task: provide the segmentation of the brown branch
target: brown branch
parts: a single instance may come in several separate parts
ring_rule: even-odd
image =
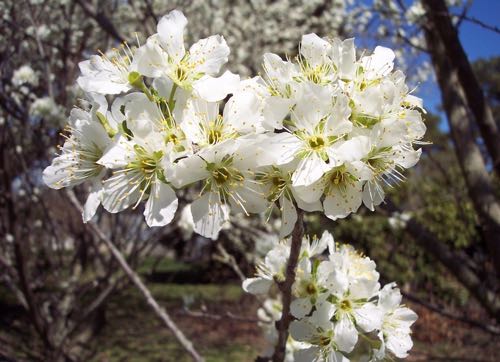
[[[445,317],[449,319],[455,320],[469,325],[480,329],[494,335],[500,335],[500,327],[481,323],[479,321],[470,319],[464,316],[460,316],[446,311],[441,307],[435,305],[423,300],[412,294],[404,291],[401,292],[405,298],[424,307]]]
[[[462,16],[459,17],[464,20],[479,26],[490,31],[500,34],[500,28],[494,25],[488,24],[474,17],[466,15]]]
[[[273,354],[272,359],[273,362],[280,362],[284,361],[286,350],[286,342],[288,338],[288,331],[292,316],[290,312],[290,307],[292,300],[292,288],[296,275],[296,269],[300,253],[301,246],[304,233],[303,216],[304,212],[300,209],[296,207],[297,213],[297,219],[292,234],[290,250],[290,255],[287,264],[285,281],[278,284],[280,290],[282,295],[282,302],[283,306],[281,319],[275,323],[278,331],[278,341]]]
[[[500,244],[497,239],[500,234],[500,201],[495,193],[495,187],[484,158],[476,142],[473,132],[475,124],[477,124],[493,161],[493,168],[500,176],[500,132],[495,122],[492,118],[491,108],[487,105],[482,91],[478,85],[456,33],[450,35],[448,32],[455,32],[443,23],[449,23],[449,17],[438,17],[433,13],[443,7],[447,10],[446,5],[440,0],[433,1],[423,0],[423,4],[426,9],[428,22],[424,30],[437,80],[441,90],[442,99],[459,163],[466,182],[468,192],[479,220],[481,236],[485,242],[498,275],[500,275]],[[490,122],[492,127],[487,127]]]
[[[467,256],[460,252],[454,251],[444,243],[439,240],[425,227],[412,217],[407,223],[405,229],[414,239],[417,244],[425,250],[430,255],[437,259],[443,266],[447,268],[456,279],[474,296],[490,315],[496,319],[496,321],[500,321],[500,296],[494,291],[488,288],[484,282],[469,266],[467,260]],[[383,205],[384,209],[390,212],[402,212],[389,200]]]
[[[493,163],[493,168],[497,175],[500,176],[500,142],[497,141],[500,137],[500,129],[494,118],[491,108],[475,75],[466,53],[460,41],[458,33],[454,26],[447,6],[445,0],[423,0],[422,3],[426,12],[426,22],[423,28],[426,38],[432,61],[435,66],[436,72],[439,73],[439,63],[447,62],[445,67],[450,68],[445,71],[451,73],[456,73],[464,95],[467,107],[471,110],[485,144],[486,148],[492,159]],[[439,83],[439,74],[437,74],[438,78]]]
[[[244,274],[241,270],[233,255],[228,252],[222,244],[221,242],[217,242],[216,246],[220,254],[221,255],[216,255],[214,258],[220,262],[225,264],[231,267],[241,280],[244,281],[246,278]]]
[[[174,335],[178,341],[196,362],[204,361],[204,360],[195,349],[192,343],[177,326],[168,313],[166,309],[160,306],[144,283],[142,281],[139,276],[129,265],[121,253],[114,244],[101,230],[96,224],[92,222],[87,223],[88,228],[100,239],[104,242],[114,258],[128,277],[141,293],[156,314],[161,319]],[[71,202],[81,213],[82,207],[72,190],[67,190],[67,194]]]
[[[214,320],[225,320],[229,319],[249,323],[260,323],[264,322],[255,318],[249,318],[237,316],[230,312],[227,312],[221,315],[219,314],[212,314],[200,311],[193,311],[185,307],[182,314],[192,317],[198,318],[202,318]]]
[[[116,40],[121,43],[125,41],[125,38],[120,34],[111,21],[106,15],[100,12],[93,7],[88,1],[82,0],[76,0],[76,2],[82,9],[87,15],[94,19],[103,30],[110,35]]]

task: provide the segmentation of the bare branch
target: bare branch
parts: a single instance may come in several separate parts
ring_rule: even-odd
[[[457,15],[459,16],[464,20],[479,26],[490,31],[500,34],[500,28],[494,25],[488,24],[474,17],[466,15]]]
[[[144,283],[142,281],[139,276],[129,265],[121,253],[112,242],[100,229],[96,224],[92,222],[87,223],[88,228],[100,239],[103,241],[117,262],[129,278],[138,289],[160,319],[164,322],[167,327],[174,335],[178,341],[196,362],[204,361],[204,360],[195,349],[192,343],[177,326],[168,313],[166,309],[160,306]],[[67,194],[71,202],[81,213],[82,207],[72,190],[67,190]]]
[[[249,318],[237,316],[230,312],[227,312],[221,315],[219,314],[213,314],[200,311],[192,311],[187,308],[184,308],[183,314],[192,317],[209,319],[214,320],[221,320],[230,319],[242,322],[251,323],[256,323],[263,322],[258,319],[254,318]]]
[[[246,278],[243,272],[242,272],[233,255],[230,254],[220,242],[215,245],[216,246],[220,254],[215,256],[215,259],[231,267],[241,280],[244,281]]]
[[[500,335],[500,327],[481,323],[479,321],[470,319],[464,316],[459,316],[446,311],[443,307],[440,307],[423,300],[412,294],[404,291],[401,291],[404,297],[409,300],[422,306],[447,318],[461,322],[480,329],[494,335]]]
[[[274,362],[280,362],[284,361],[286,349],[286,342],[288,338],[288,331],[292,316],[290,312],[290,307],[292,300],[292,288],[296,275],[296,269],[300,253],[301,246],[304,233],[303,216],[304,212],[300,209],[296,207],[297,213],[297,219],[292,233],[292,237],[290,249],[290,255],[287,264],[285,282],[278,284],[278,286],[282,294],[282,302],[283,306],[281,319],[275,323],[278,331],[278,342],[271,360]]]
[[[92,17],[101,27],[104,31],[110,35],[116,40],[121,43],[125,41],[125,38],[120,34],[111,21],[108,17],[101,12],[98,12],[88,1],[80,0],[75,0],[78,4],[88,16]]]

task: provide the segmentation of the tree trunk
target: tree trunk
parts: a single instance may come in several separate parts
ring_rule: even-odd
[[[458,79],[462,86],[468,105],[474,116],[481,135],[484,140],[487,150],[491,156],[495,172],[500,178],[500,131],[497,124],[494,119],[492,111],[476,78],[470,63],[459,39],[457,31],[453,24],[447,7],[444,0],[424,0],[423,3],[426,9],[427,15],[427,20],[435,32],[436,41],[440,42],[444,49],[444,54],[448,59],[450,68],[458,75]]]
[[[446,244],[440,241],[428,230],[415,219],[410,219],[406,225],[405,229],[423,249],[449,270],[454,277],[474,296],[483,307],[496,321],[500,323],[500,296],[493,290],[489,288],[467,263],[467,256],[461,252],[455,252],[449,248]],[[389,200],[385,200],[387,201],[384,205],[384,209],[392,213],[397,212],[402,212]]]
[[[486,168],[485,162],[473,136],[473,124],[471,115],[467,106],[467,102],[458,75],[458,71],[451,65],[446,53],[447,51],[442,39],[438,36],[439,32],[429,15],[429,23],[424,28],[427,44],[431,57],[438,83],[441,90],[442,100],[447,117],[459,162],[466,181],[468,191],[478,217],[481,228],[481,233],[490,253],[498,275],[500,275],[500,206],[495,196],[491,178]]]

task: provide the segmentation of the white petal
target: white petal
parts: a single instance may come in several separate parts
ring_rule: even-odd
[[[303,318],[304,317],[311,312],[312,305],[310,300],[311,299],[307,297],[305,298],[300,298],[293,300],[290,306],[290,311],[293,316],[299,319]]]
[[[308,362],[317,361],[317,359],[320,355],[320,351],[321,352],[319,347],[309,347],[311,348],[303,349],[294,352],[294,362]]]
[[[401,150],[396,150],[396,156],[394,160],[397,164],[405,168],[410,168],[412,167],[419,161],[422,151],[421,149],[415,150],[407,150],[403,149]]]
[[[339,270],[338,269],[335,264],[330,261],[322,261],[318,268],[318,279],[322,286],[328,289],[328,291],[335,295],[343,295],[348,289],[349,285],[349,281],[347,275]]]
[[[294,103],[294,100],[278,97],[273,96],[266,98],[263,113],[264,118],[263,120],[263,124],[265,128],[270,130],[277,129],[282,129],[283,125],[283,121],[287,114],[290,113],[290,110]]]
[[[394,60],[395,56],[394,52],[390,49],[382,46],[377,46],[371,56],[362,57],[361,62],[366,72],[366,77],[370,79],[379,78],[384,76],[388,74],[392,71],[394,64]]]
[[[315,129],[319,122],[331,112],[332,94],[330,88],[311,83],[301,83],[301,98],[308,101],[298,102],[292,112],[292,119],[297,129],[302,130],[306,130],[313,135]]]
[[[322,177],[324,173],[328,170],[328,166],[317,153],[313,152],[308,156],[300,161],[296,171],[292,174],[292,180],[293,186],[307,186],[311,185]]]
[[[344,356],[341,352],[337,351],[331,351],[330,354],[329,358],[329,362],[349,362],[350,360]]]
[[[357,65],[356,58],[356,50],[354,44],[354,39],[350,38],[342,41],[341,46],[342,47],[339,68],[339,75],[341,79],[345,79],[352,80],[355,75]]]
[[[294,194],[294,197],[296,201],[298,207],[303,210],[309,212],[323,211],[323,207],[321,201],[319,200],[315,201],[317,202],[310,203],[304,202],[301,198]]]
[[[230,199],[231,206],[233,207],[233,212],[254,213],[260,213],[265,211],[268,207],[269,203],[264,196],[263,192],[259,190],[259,186],[250,181],[245,180],[242,186],[236,188],[231,191]]]
[[[383,202],[385,194],[383,190],[377,183],[373,182],[368,182],[364,185],[362,199],[365,206],[372,211],[374,211],[374,207],[378,205]]]
[[[403,101],[413,107],[415,107],[419,108],[423,110],[423,99],[410,94],[408,94]]]
[[[297,194],[302,201],[312,204],[320,200],[320,199],[323,194],[325,186],[325,182],[320,179],[319,180],[309,185],[305,186],[292,186],[293,191]]]
[[[137,202],[141,195],[140,188],[137,183],[138,182],[137,173],[120,173],[111,177],[110,179],[103,181],[104,187],[101,201],[103,206],[108,212],[117,213],[124,210]]]
[[[370,152],[371,148],[371,143],[369,138],[365,136],[356,136],[344,142],[340,141],[336,142],[333,146],[329,151],[329,157],[336,160],[339,165],[345,162],[349,162],[358,161],[362,159]]]
[[[301,55],[305,58],[310,65],[314,67],[322,64],[328,61],[328,55],[331,50],[331,45],[326,40],[322,39],[317,35],[313,33],[302,36],[300,51]]]
[[[382,323],[382,319],[383,313],[379,307],[372,303],[366,303],[359,308],[356,308],[353,312],[357,325],[361,328],[366,332],[370,332],[376,329],[380,329]]]
[[[162,44],[162,45],[170,57],[174,59],[176,63],[181,60],[185,53],[183,33],[184,35],[184,30],[187,24],[187,20],[183,13],[177,10],[173,10],[168,14],[162,17],[159,22],[157,27],[158,35]]]
[[[133,62],[138,72],[142,75],[149,77],[160,77],[167,69],[171,67],[167,62],[168,60],[168,55],[160,46],[158,36],[152,35],[143,46],[139,47],[135,53]]]
[[[192,142],[198,144],[202,144],[207,143],[207,139],[206,128],[208,128],[209,123],[215,121],[219,112],[219,105],[215,102],[208,102],[200,98],[193,97],[188,100],[184,114],[183,121],[180,126],[188,139]]]
[[[144,215],[148,226],[153,227],[167,225],[174,218],[178,205],[178,201],[174,190],[168,185],[160,181],[157,181],[152,188],[149,198],[145,206]]]
[[[317,303],[316,309],[313,313],[309,319],[311,323],[315,326],[324,329],[322,330],[327,330],[331,329],[332,324],[331,319],[334,315],[336,310],[335,306],[329,302],[323,301],[323,303]]]
[[[101,158],[96,162],[99,164],[111,169],[124,167],[128,164],[134,159],[135,155],[133,145],[133,143],[127,140],[125,136],[121,135],[114,141],[114,143],[110,145]]]
[[[373,178],[373,172],[370,168],[365,162],[361,161],[352,161],[348,163],[344,163],[347,172],[356,177],[361,181],[365,181],[370,180]]]
[[[322,254],[324,250],[328,247],[329,244],[334,242],[333,236],[329,232],[325,230],[322,235],[320,239],[317,240],[312,242],[311,247],[311,256]]]
[[[267,76],[273,85],[277,86],[280,91],[283,91],[285,87],[292,79],[292,77],[295,72],[295,67],[292,63],[287,61],[283,61],[278,55],[271,53],[265,53],[263,56],[263,66],[265,70]]]
[[[253,92],[244,91],[237,93],[230,98],[225,106],[223,115],[224,121],[230,130],[241,134],[256,133],[262,133],[264,130],[260,123],[260,116],[259,111],[260,101]]]
[[[335,104],[332,110],[332,116],[328,117],[325,127],[325,133],[329,136],[335,136],[344,134],[349,133],[352,129],[352,124],[349,119],[351,113],[351,109],[348,104],[349,100],[344,94],[337,96]]]
[[[196,91],[198,96],[210,102],[215,102],[223,100],[228,94],[233,93],[238,87],[240,83],[240,76],[229,71],[225,71],[220,77],[215,78],[207,75],[202,78],[194,83],[193,86],[194,90]]]
[[[93,92],[103,94],[118,94],[127,91],[131,88],[128,79],[124,79],[121,75],[121,71],[115,65],[99,56],[95,55],[88,60],[80,63],[79,65],[82,75],[77,80],[78,85],[86,92]]]
[[[418,318],[418,316],[415,312],[410,309],[406,307],[401,307],[396,309],[392,315],[392,317],[396,319],[401,323],[402,323],[408,327],[412,325]]]
[[[326,196],[323,204],[326,216],[333,220],[344,218],[353,212],[356,212],[362,203],[362,196],[361,183],[357,183],[353,185],[346,185],[344,189],[336,189],[333,193]]]
[[[177,163],[172,166],[165,169],[167,179],[177,188],[180,188],[192,183],[205,179],[208,175],[208,171],[206,169],[206,164],[204,160],[197,155],[192,155],[192,156],[182,159]]]
[[[379,296],[378,305],[383,309],[387,311],[391,311],[397,308],[401,302],[402,296],[400,290],[397,288],[395,283],[386,284],[380,291]]]
[[[222,66],[227,63],[230,50],[226,43],[225,38],[219,35],[215,35],[204,39],[202,39],[192,45],[189,51],[190,57],[190,62],[196,65],[194,70],[204,74],[213,75],[217,74]]]
[[[254,278],[248,278],[243,281],[242,287],[244,291],[255,295],[263,294],[267,294],[272,284],[271,280],[258,277]]]
[[[369,299],[375,296],[378,292],[380,288],[380,284],[378,282],[378,278],[379,276],[377,271],[373,271],[371,276],[359,278],[351,281],[350,290],[350,295],[355,299]],[[369,272],[365,272],[369,275]]]
[[[83,208],[83,212],[82,216],[83,218],[83,222],[86,223],[94,216],[100,204],[103,191],[103,187],[101,181],[102,180],[97,180],[93,184],[90,192],[88,196],[85,204]]]
[[[64,187],[73,186],[82,183],[84,180],[73,181],[71,177],[71,171],[72,161],[73,155],[69,153],[65,153],[55,158],[49,166],[44,169],[43,174],[43,179],[45,184],[51,188],[56,189],[60,189]]]
[[[385,342],[386,348],[390,350],[396,357],[401,358],[406,358],[408,355],[408,351],[413,347],[413,343],[410,335],[406,333],[400,333],[396,334],[390,334]]]
[[[427,128],[423,120],[420,112],[416,110],[407,110],[405,120],[406,121],[408,128],[409,137],[412,139],[421,139],[425,134]]]
[[[201,235],[214,240],[218,238],[219,231],[221,230],[223,225],[229,220],[229,206],[222,204],[218,201],[218,195],[209,192],[193,202],[191,205],[191,209],[194,223],[194,231]]]
[[[292,338],[298,341],[308,341],[316,334],[316,329],[313,324],[306,319],[303,319],[298,321],[292,321],[289,328],[290,334]]]
[[[358,338],[358,333],[353,323],[350,318],[347,314],[343,314],[339,320],[335,323],[334,330],[334,341],[340,350],[348,353],[352,351],[357,342]]]
[[[302,141],[295,136],[289,133],[283,132],[284,133],[272,134],[266,134],[261,136],[257,145],[265,152],[261,159],[266,161],[260,164],[261,166],[274,164],[279,165],[284,165],[294,160],[296,154],[302,145]]]
[[[283,195],[280,199],[280,203],[282,216],[282,220],[280,232],[280,239],[281,239],[289,235],[292,231],[294,227],[297,220],[297,213],[295,207],[291,201]]]

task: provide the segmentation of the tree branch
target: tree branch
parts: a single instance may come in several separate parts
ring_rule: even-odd
[[[447,268],[458,281],[467,288],[496,321],[500,321],[500,298],[496,292],[488,288],[483,281],[468,265],[466,257],[461,252],[454,252],[444,243],[439,240],[428,230],[416,220],[412,218],[406,224],[405,230],[410,233],[419,246],[420,246],[439,261],[443,266]],[[402,212],[389,199],[384,205],[384,209],[390,212]]]
[[[186,337],[171,318],[165,308],[161,307],[154,298],[149,290],[141,280],[138,274],[133,270],[131,268],[121,253],[112,242],[100,229],[97,225],[91,221],[87,225],[88,227],[98,238],[102,240],[110,251],[112,255],[132,282],[139,290],[148,303],[157,315],[171,331],[179,342],[195,361],[200,362],[204,360],[198,353],[193,346],[192,342]],[[72,190],[67,190],[67,194],[71,202],[81,213],[82,207]]]
[[[282,294],[282,315],[280,320],[276,322],[276,327],[278,331],[278,342],[275,348],[272,358],[272,362],[280,362],[284,361],[286,350],[286,344],[289,332],[288,331],[292,317],[290,313],[290,307],[292,300],[292,288],[296,275],[296,269],[300,253],[301,246],[304,233],[303,216],[304,212],[300,209],[296,207],[297,213],[297,219],[292,233],[292,237],[290,249],[290,254],[287,265],[285,281],[279,284],[278,285]]]
[[[500,34],[500,28],[494,25],[488,24],[474,17],[466,15],[460,16],[462,19],[469,22],[479,26],[490,31]]]
[[[221,242],[217,242],[216,246],[220,254],[221,255],[216,255],[214,258],[220,262],[225,264],[232,268],[235,273],[243,282],[246,278],[244,274],[241,270],[233,255],[228,252],[222,244]]]
[[[112,36],[116,40],[121,43],[125,41],[124,37],[120,34],[111,21],[108,17],[101,12],[97,11],[88,1],[82,0],[76,0],[77,3],[87,15],[93,18],[105,32]]]
[[[404,291],[401,292],[405,298],[424,307],[445,317],[454,320],[461,322],[480,329],[494,335],[500,335],[500,327],[492,325],[479,323],[479,321],[470,319],[464,316],[455,315],[451,313],[446,311],[441,307],[435,305],[423,300],[412,294]]]

